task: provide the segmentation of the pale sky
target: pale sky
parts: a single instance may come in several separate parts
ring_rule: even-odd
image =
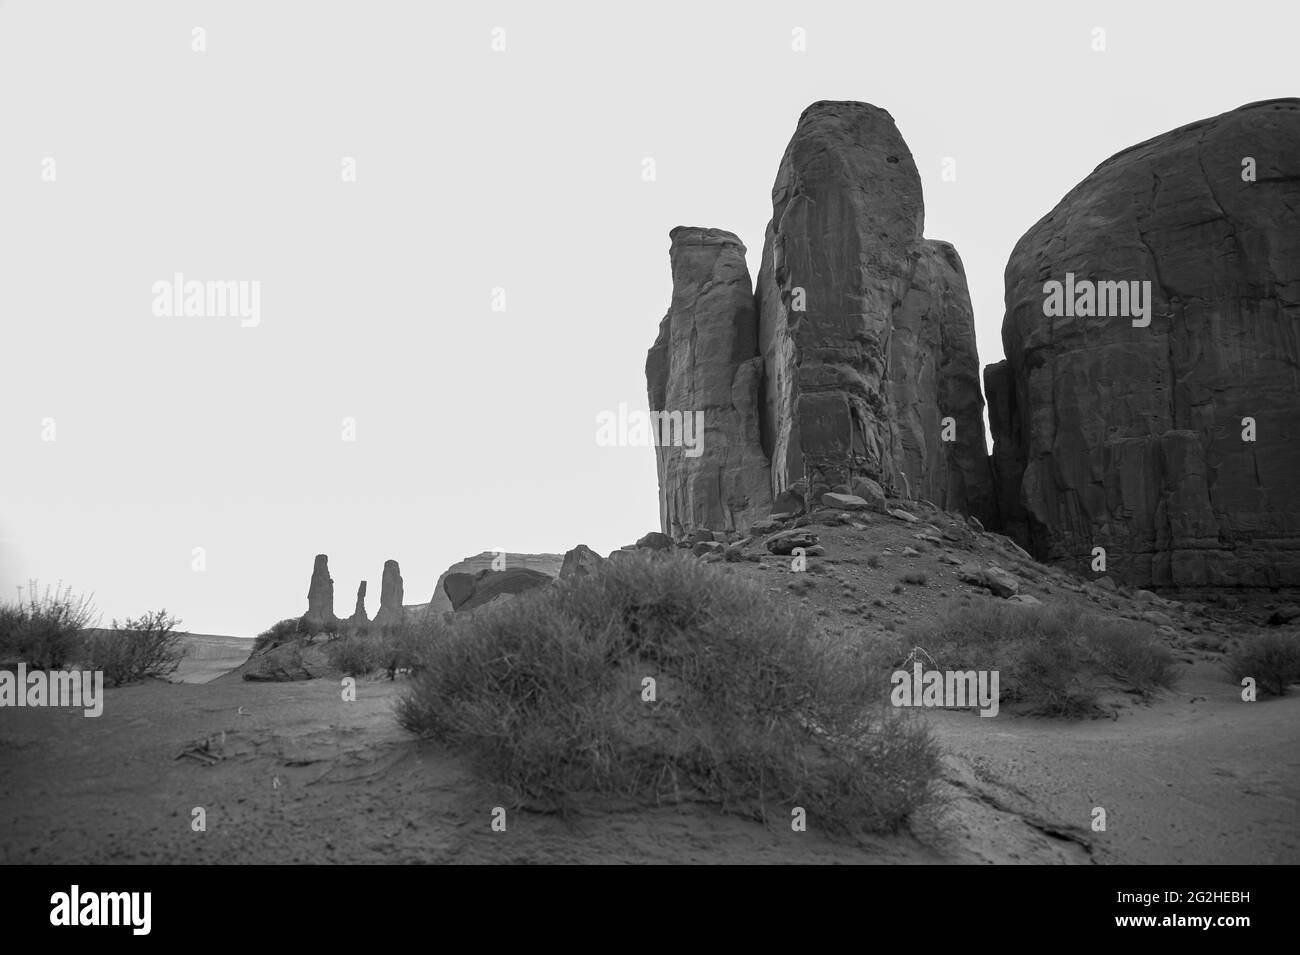
[[[368,579],[373,616],[384,559],[401,562],[408,604],[427,600],[448,564],[486,549],[559,553],[581,542],[605,553],[658,527],[654,450],[596,445],[597,414],[647,404],[643,362],[671,297],[667,233],[678,224],[725,228],[742,237],[756,275],[776,168],[802,110],[817,99],[866,100],[891,111],[924,179],[927,236],[952,241],[966,264],[983,365],[1001,359],[1002,272],[1015,241],[1096,165],[1126,146],[1252,101],[1296,94],[1295,3],[706,3],[133,2],[0,3],[0,449],[0,596],[31,578],[93,592],[106,620],[166,606],[192,631],[248,635],[304,610],[314,554],[329,553],[338,613],[349,614],[358,580]],[[155,315],[152,286],[179,271],[188,279],[260,283],[260,319]],[[940,180],[944,157],[956,159],[956,182]]]

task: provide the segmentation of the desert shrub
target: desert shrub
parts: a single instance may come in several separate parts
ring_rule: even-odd
[[[257,653],[297,639],[300,635],[299,627],[301,618],[286,618],[273,625],[256,637],[253,652]]]
[[[129,618],[121,624],[114,620],[111,630],[98,632],[87,641],[81,663],[93,670],[102,670],[109,685],[116,686],[150,677],[165,678],[175,671],[187,651],[175,629],[181,622],[163,610],[148,612],[138,618]]]
[[[70,587],[55,586],[39,591],[35,581],[30,581],[25,599],[20,590],[17,602],[6,604],[0,616],[0,656],[18,660],[38,669],[58,669],[75,660],[81,653],[83,641],[82,631],[92,626],[97,615],[90,595],[74,596]]]
[[[1241,680],[1247,677],[1253,677],[1257,687],[1266,695],[1281,696],[1285,694],[1287,685],[1300,681],[1300,641],[1284,633],[1266,632],[1246,637],[1227,655],[1225,666],[1233,682],[1240,686]]]
[[[264,653],[259,659],[258,668],[262,674],[271,674],[283,669],[289,676],[298,676],[305,668],[301,644],[297,640],[278,645]]]
[[[1169,649],[1152,637],[1150,627],[1131,621],[1093,617],[1085,630],[1085,640],[1092,662],[1123,685],[1145,696],[1150,696],[1159,690],[1172,688],[1178,676],[1178,664]]]
[[[927,575],[923,572],[910,572],[903,575],[901,582],[907,584],[923,587],[927,585],[928,580]]]
[[[897,649],[900,660],[918,646],[924,648],[940,670],[998,670],[1000,698],[1007,703],[1024,703],[1030,711],[1069,717],[1095,712],[1099,688],[1111,680],[1123,689],[1146,696],[1173,685],[1177,670],[1172,655],[1141,625],[1084,614],[1064,606],[1029,608],[996,601],[984,601],[947,606],[940,614],[909,626]]]
[[[880,559],[878,555],[873,554],[868,557],[866,562],[868,566],[874,569],[878,569],[880,565]]]
[[[399,670],[407,670],[413,675],[419,673],[424,667],[425,652],[432,641],[445,630],[439,619],[431,617],[424,621],[411,623],[404,623],[397,626],[383,629],[374,640],[375,665],[386,672],[391,681]]]
[[[762,819],[772,806],[784,814],[797,804],[831,830],[891,830],[924,803],[937,770],[937,748],[922,723],[888,705],[888,676],[856,647],[830,645],[809,618],[724,569],[680,555],[635,554],[601,566],[594,574],[554,583],[456,623],[422,648],[423,667],[398,705],[398,720],[405,729],[441,740],[470,755],[487,775],[511,789],[523,801],[568,810],[584,795],[603,794],[647,803],[698,799]],[[655,679],[655,701],[643,700],[646,677]]]
[[[326,652],[329,665],[347,675],[361,676],[369,673],[377,667],[377,647],[374,641],[364,637],[349,635],[330,642]]]

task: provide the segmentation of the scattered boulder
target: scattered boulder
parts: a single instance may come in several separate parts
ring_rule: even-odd
[[[771,516],[775,519],[782,519],[803,514],[806,509],[805,500],[802,494],[792,489],[787,489],[776,496],[773,503]]]
[[[581,577],[593,573],[606,560],[585,544],[579,544],[565,554],[558,576],[561,580],[573,577]]]
[[[1285,625],[1299,618],[1300,618],[1300,606],[1293,604],[1288,604],[1276,609],[1268,619],[1268,625],[1273,626]]]
[[[1158,626],[1173,627],[1173,620],[1167,615],[1158,611],[1147,611],[1141,614],[1141,620]]]
[[[910,523],[919,523],[920,519],[909,512],[899,509],[892,509],[888,509],[888,514],[900,520]]]
[[[649,532],[637,541],[636,548],[657,551],[671,551],[675,545],[673,539],[666,534],[659,532]]]
[[[781,556],[790,555],[795,548],[809,548],[818,543],[818,535],[799,529],[793,529],[775,534],[770,537],[763,544],[770,553]]]
[[[960,564],[956,573],[960,580],[988,590],[997,597],[1008,598],[1018,593],[1020,584],[1014,575],[994,564],[983,566],[974,561]]]
[[[1036,607],[1043,606],[1043,602],[1037,598],[1028,594],[1022,594],[1016,593],[1006,598],[1009,603],[1015,603],[1023,605]]]
[[[852,487],[852,494],[868,502],[870,510],[883,514],[887,509],[886,496],[879,483],[869,478],[863,477],[856,478]]]
[[[865,499],[852,494],[826,493],[821,498],[823,505],[849,511],[862,511],[871,509],[871,504]]]

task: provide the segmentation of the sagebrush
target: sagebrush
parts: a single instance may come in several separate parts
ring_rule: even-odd
[[[937,771],[938,749],[921,722],[887,705],[888,676],[857,648],[826,644],[810,619],[720,566],[704,564],[687,555],[634,554],[603,565],[593,574],[539,588],[461,620],[423,649],[423,668],[397,706],[400,725],[471,754],[485,773],[514,791],[521,801],[567,809],[598,793],[649,803],[698,799],[756,817],[785,816],[797,805],[827,830],[891,830],[925,803]]]

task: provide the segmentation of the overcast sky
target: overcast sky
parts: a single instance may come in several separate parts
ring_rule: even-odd
[[[582,541],[604,553],[658,527],[654,450],[597,446],[598,413],[646,406],[644,359],[669,302],[668,231],[679,223],[728,229],[742,237],[756,275],[775,171],[801,111],[817,99],[867,100],[892,112],[923,176],[927,236],[952,241],[966,264],[983,364],[1001,359],[1002,272],[1015,241],[1096,165],[1118,150],[1188,122],[1297,90],[1295,4],[1095,3],[562,3],[4,2],[0,10],[0,596],[31,578],[93,592],[106,620],[166,606],[192,631],[248,635],[304,610],[314,554],[329,553],[339,613],[349,614],[358,580],[369,579],[373,616],[384,559],[401,562],[408,604],[425,601],[449,563],[487,549],[561,552]],[[179,272],[188,280],[259,283],[258,313],[168,317],[154,290]],[[955,159],[956,181],[941,179],[945,157]]]

